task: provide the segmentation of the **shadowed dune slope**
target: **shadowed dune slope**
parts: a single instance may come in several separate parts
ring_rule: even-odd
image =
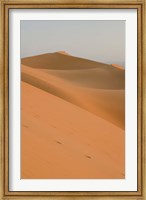
[[[76,178],[119,178],[124,178],[124,131],[112,124],[89,112],[63,100],[38,88],[24,82],[22,82],[22,157],[22,171],[21,178]]]
[[[22,80],[32,85],[57,96],[67,101],[85,109],[88,111],[100,116],[101,117],[111,122],[124,129],[124,90],[112,90],[104,89],[104,90],[85,87],[80,87],[75,84],[72,81],[70,82],[58,77],[48,73],[42,70],[35,69],[22,65]]]
[[[55,76],[63,79],[73,83],[75,85],[89,88],[106,89],[124,89],[125,85],[124,77],[125,75],[124,70],[120,70],[116,68],[112,67],[111,69],[107,64],[107,68],[96,68],[92,69],[76,70],[44,70],[47,72]]]
[[[35,56],[24,58],[21,59],[21,63],[24,65],[34,68],[49,69],[54,69],[59,70],[66,69],[64,70],[81,69],[86,69],[97,68],[101,68],[102,66],[102,69],[107,68],[107,66],[112,69],[114,68],[110,65],[105,64],[89,60],[77,57],[66,55],[64,54],[66,53],[61,53],[55,52],[57,53],[49,53]]]

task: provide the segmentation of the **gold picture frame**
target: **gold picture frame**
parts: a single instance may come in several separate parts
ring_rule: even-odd
[[[144,23],[146,19],[145,4],[144,0],[126,0],[91,0],[93,1],[85,0],[79,0],[75,1],[71,0],[53,0],[55,1],[47,0],[22,0],[24,1],[16,0],[1,0],[0,4],[1,16],[1,20],[0,45],[1,45],[0,60],[1,64],[0,71],[1,78],[0,76],[1,83],[0,84],[1,90],[0,103],[1,101],[0,112],[1,129],[0,133],[1,137],[0,144],[1,149],[0,152],[0,161],[1,159],[0,168],[0,199],[55,199],[97,199],[144,199],[146,198],[146,187],[145,182],[146,178],[145,167],[146,164],[145,159],[145,146],[146,142],[145,137],[145,95],[145,67],[146,61],[145,57],[146,37],[144,27]],[[13,192],[9,191],[9,176],[8,172],[9,166],[8,160],[9,156],[9,146],[8,123],[8,119],[9,115],[8,108],[8,62],[9,40],[8,42],[9,30],[8,26],[9,20],[8,14],[10,9],[15,9],[21,8],[26,9],[31,8],[35,9],[42,8],[67,8],[65,9],[74,8],[109,8],[120,9],[124,8],[129,9],[135,8],[138,12],[138,155],[138,190],[135,192],[69,192],[28,192]]]

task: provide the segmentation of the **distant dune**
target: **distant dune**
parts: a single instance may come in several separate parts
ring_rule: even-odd
[[[22,178],[124,178],[125,171],[124,167],[125,163],[124,151],[125,147],[125,136],[124,132],[125,126],[125,70],[115,65],[109,65],[85,59],[72,56],[63,51],[53,53],[40,55],[22,59],[21,73],[22,81],[22,161]]]

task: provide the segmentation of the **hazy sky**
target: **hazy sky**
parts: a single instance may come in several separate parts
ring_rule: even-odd
[[[81,57],[97,61],[112,64],[110,63],[115,63],[124,66],[125,62],[125,21],[85,21],[73,21],[69,20],[61,21],[57,20],[53,21],[48,20],[44,21],[36,21],[31,20],[27,21],[21,21],[21,57],[27,57],[31,56],[45,53],[49,53],[63,50],[74,56]]]

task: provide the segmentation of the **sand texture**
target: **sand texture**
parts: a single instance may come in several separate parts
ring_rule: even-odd
[[[109,65],[72,56],[63,51],[51,53],[21,59],[21,145],[21,178],[28,179],[69,179],[84,179],[88,178],[95,179],[121,179],[125,178],[125,91],[125,69],[115,64]]]

